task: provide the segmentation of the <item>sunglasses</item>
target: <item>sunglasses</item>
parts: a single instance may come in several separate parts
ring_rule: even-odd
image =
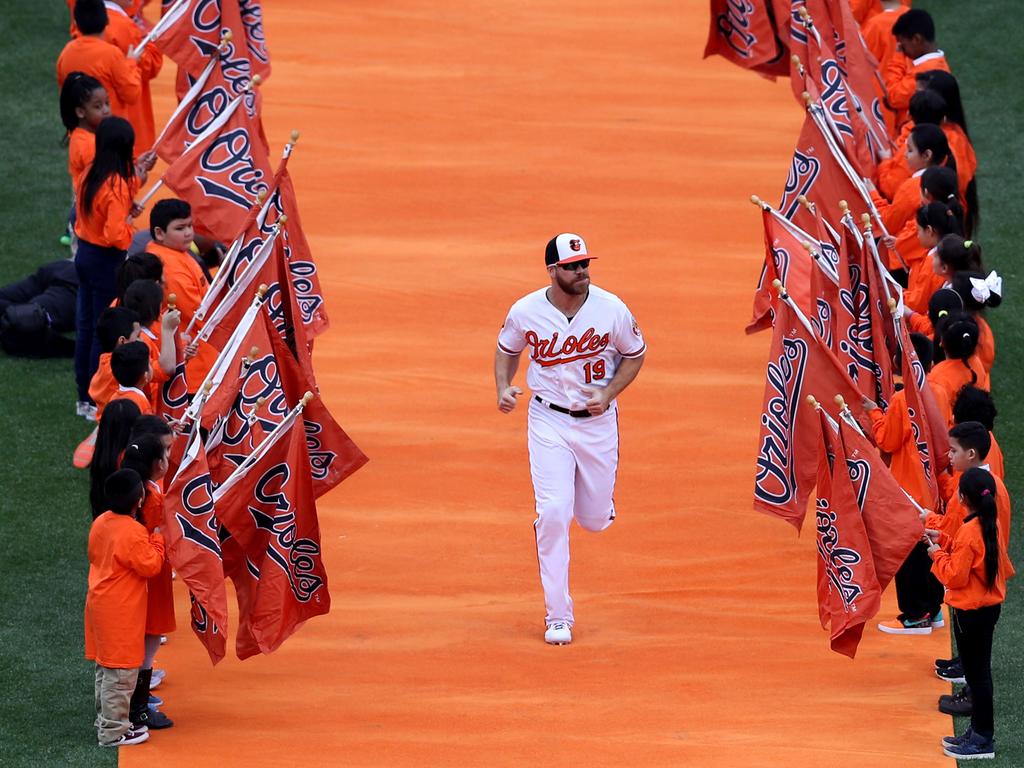
[[[560,264],[557,266],[566,271],[576,271],[582,269],[587,269],[591,260],[587,259],[582,260],[567,264]]]

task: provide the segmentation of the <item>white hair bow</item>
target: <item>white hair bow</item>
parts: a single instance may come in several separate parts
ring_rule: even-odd
[[[1000,276],[993,270],[985,279],[971,277],[970,282],[972,287],[971,291],[972,297],[982,304],[986,303],[992,294],[1001,296],[1002,280]]]

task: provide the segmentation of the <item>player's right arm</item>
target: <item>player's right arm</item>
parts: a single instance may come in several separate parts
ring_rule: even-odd
[[[516,407],[517,397],[523,393],[520,388],[512,385],[512,381],[518,369],[521,354],[526,344],[520,321],[520,307],[522,302],[517,302],[507,316],[498,335],[494,369],[497,394],[497,408],[503,413],[509,413]]]
[[[498,348],[495,353],[495,379],[497,394],[497,408],[503,413],[509,413],[514,409],[517,403],[517,397],[522,394],[522,390],[518,387],[511,384],[519,365],[520,354],[512,355],[507,353]]]

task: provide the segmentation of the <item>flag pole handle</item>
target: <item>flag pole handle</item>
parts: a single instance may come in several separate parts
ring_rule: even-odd
[[[141,200],[134,202],[141,208],[145,208],[151,199],[155,194],[163,185],[163,179],[159,179],[153,187],[148,190]]]

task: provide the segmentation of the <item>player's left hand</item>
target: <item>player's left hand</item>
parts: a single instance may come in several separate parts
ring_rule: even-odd
[[[605,388],[588,389],[584,388],[582,392],[588,398],[585,404],[586,409],[594,416],[600,415],[607,411],[608,407],[608,394]]]

